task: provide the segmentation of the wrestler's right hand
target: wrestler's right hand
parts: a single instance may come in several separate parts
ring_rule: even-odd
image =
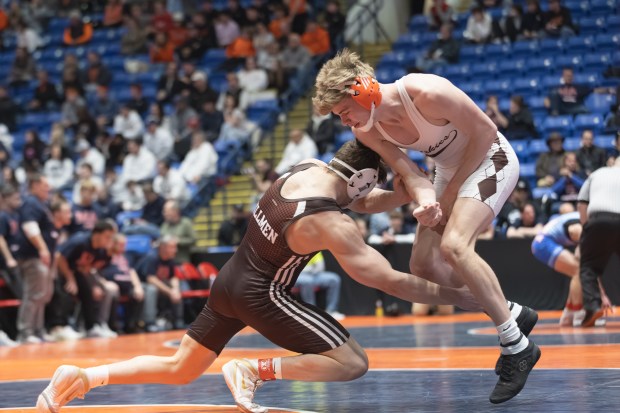
[[[442,216],[442,212],[439,201],[433,203],[423,204],[414,209],[413,215],[417,220],[419,224],[425,226],[429,227],[433,227],[437,225],[440,221]]]

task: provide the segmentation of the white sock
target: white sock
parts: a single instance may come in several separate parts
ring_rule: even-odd
[[[508,309],[509,307],[512,317],[516,320],[517,318],[520,314],[522,310],[522,306],[519,304],[515,302],[507,301]]]
[[[507,321],[496,327],[500,340],[500,346],[502,354],[515,354],[520,352],[526,348],[530,341],[523,335],[518,327],[516,322],[512,316]]]
[[[281,358],[282,357],[277,357],[279,358],[273,358],[273,364],[274,368],[275,376],[277,380],[282,380]]]
[[[84,369],[84,370],[89,382],[90,388],[91,389],[98,387],[107,385],[109,380],[109,369],[107,365],[102,365],[104,366],[100,366]]]

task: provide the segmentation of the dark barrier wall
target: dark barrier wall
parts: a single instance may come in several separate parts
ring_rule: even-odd
[[[530,250],[531,240],[495,240],[478,242],[477,250],[497,274],[507,299],[528,305],[538,310],[559,309],[563,308],[568,292],[569,278],[555,272],[536,260],[532,255]],[[380,292],[357,283],[344,273],[331,254],[325,253],[327,269],[337,272],[342,276],[340,311],[350,315],[366,315],[374,313],[376,300],[381,299],[386,306],[396,302],[401,312],[410,312],[410,304],[392,297],[386,297]],[[620,259],[613,257],[603,277],[603,283],[613,304],[620,305]],[[408,272],[411,245],[406,244],[377,247],[398,270]],[[194,256],[195,262],[208,261],[221,268],[232,254],[222,253],[220,254],[198,254]]]

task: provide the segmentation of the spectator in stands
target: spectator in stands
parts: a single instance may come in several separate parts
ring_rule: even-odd
[[[548,10],[544,16],[544,29],[547,35],[552,36],[560,36],[565,37],[575,35],[576,30],[572,21],[570,10],[560,4],[560,0],[549,0],[548,5]]]
[[[220,47],[226,47],[233,43],[234,40],[240,36],[240,31],[239,26],[226,12],[220,13],[215,22],[215,29],[218,45]]]
[[[185,203],[189,198],[189,192],[185,181],[178,170],[171,168],[171,163],[169,159],[160,159],[157,165],[158,171],[153,183],[153,187],[154,191],[166,200],[172,200],[181,205]]]
[[[226,119],[221,129],[220,135],[217,140],[219,142],[223,142],[242,145],[248,145],[250,138],[250,130],[247,125],[244,112],[239,109],[235,109],[232,113],[231,116]]]
[[[415,236],[414,232],[414,228],[410,228],[405,225],[403,213],[399,208],[388,213],[372,214],[371,218],[374,222],[371,221],[371,234],[368,239],[368,244],[375,244],[390,245],[396,243],[412,243]],[[380,218],[374,221],[373,218]],[[387,216],[387,221],[384,220]]]
[[[307,22],[309,16],[307,8],[307,0],[284,0],[284,3],[288,9],[289,16],[291,29],[293,33],[301,34],[305,31]]]
[[[69,87],[65,89],[65,100],[61,108],[61,121],[65,128],[70,128],[75,126],[78,122],[77,111],[79,107],[86,107],[86,102],[80,95],[78,89],[73,87]],[[1,91],[0,94],[1,97]]]
[[[520,4],[514,4],[508,9],[508,13],[497,20],[493,20],[493,37],[495,41],[511,42],[512,43],[522,38],[524,30],[524,25],[523,10]]]
[[[188,33],[187,39],[177,48],[177,55],[181,61],[197,61],[201,59],[209,48],[217,47],[216,40],[202,34],[196,26],[192,24],[187,25]]]
[[[53,275],[52,266],[57,244],[56,234],[59,229],[70,223],[71,211],[69,204],[63,200],[55,200],[49,208],[46,204],[49,198],[49,185],[46,178],[39,174],[32,174],[29,178],[29,194],[25,198],[22,206],[19,211],[20,232],[18,236],[18,250],[17,259],[24,286],[22,299],[17,322],[20,342],[30,344],[41,343],[44,332],[44,310],[52,295]]]
[[[98,189],[94,182],[87,180],[83,180],[80,185],[80,198],[79,202],[74,203],[72,207],[72,221],[68,229],[70,234],[73,234],[78,232],[89,231],[93,229],[98,220],[102,218],[101,212],[96,202]]]
[[[278,4],[273,6],[273,16],[268,26],[269,30],[274,36],[274,37],[279,43],[284,44],[287,40],[287,36],[291,35],[291,22],[287,14],[286,8],[282,4]]]
[[[126,102],[128,107],[136,112],[142,116],[148,112],[149,108],[149,100],[144,97],[142,85],[139,83],[131,83],[129,87],[130,94],[130,98]]]
[[[269,45],[275,42],[275,38],[271,32],[268,29],[265,23],[261,23],[259,22],[256,26],[255,31],[252,37],[253,45],[258,57],[261,53],[264,53]]]
[[[151,182],[146,182],[141,186],[144,197],[144,201],[142,219],[146,224],[156,227],[158,236],[153,238],[159,237],[159,228],[162,224],[164,222],[163,209],[166,200],[155,191]]]
[[[523,30],[523,34],[526,39],[535,39],[542,36],[544,27],[544,16],[539,3],[539,0],[526,0],[526,9],[523,16],[523,22],[522,26]]]
[[[4,33],[7,29],[9,26],[9,18],[3,7],[0,7],[0,50],[4,50],[3,37]]]
[[[235,102],[233,109],[238,106],[241,98],[242,89],[239,83],[239,78],[235,72],[228,72],[226,75],[227,84],[226,82],[226,88],[222,90],[218,98],[217,105],[218,110],[224,111],[225,103],[226,98],[229,96],[233,98]]]
[[[499,104],[497,96],[493,95],[489,95],[487,98],[485,112],[489,118],[493,121],[501,132],[508,124],[508,120],[499,108]]]
[[[153,14],[151,20],[151,25],[153,32],[158,33],[156,32],[168,33],[174,28],[175,24],[172,15],[167,11],[165,1],[155,1],[153,4]]]
[[[86,66],[80,74],[82,84],[83,84],[88,92],[92,92],[97,90],[98,86],[109,86],[113,79],[112,73],[105,65],[102,61],[100,55],[91,49],[87,54],[87,61]]]
[[[237,204],[232,207],[232,214],[228,220],[222,223],[218,231],[218,245],[223,246],[238,246],[241,242],[247,230],[248,222],[248,217],[243,204]]]
[[[215,102],[209,101],[205,101],[202,107],[202,112],[200,112],[201,127],[206,134],[208,142],[213,142],[219,137],[220,133],[224,120],[222,112],[216,109]]]
[[[73,188],[72,202],[77,204],[81,203],[81,186],[83,182],[91,181],[96,186],[98,193],[104,187],[104,183],[102,179],[98,176],[93,173],[93,168],[90,163],[84,162],[80,163],[78,160],[77,175],[77,181]],[[107,187],[107,181],[106,184]]]
[[[431,30],[439,30],[443,24],[449,23],[451,24],[455,23],[454,12],[452,8],[446,0],[433,0],[433,3],[429,10],[428,17],[428,25]]]
[[[119,297],[119,289],[117,285],[107,281],[98,275],[97,271],[108,265],[110,258],[107,253],[112,244],[113,237],[117,231],[116,224],[110,220],[101,220],[96,223],[91,231],[74,234],[63,244],[59,248],[57,259],[58,272],[65,280],[65,289],[71,294],[77,294],[81,304],[81,310],[87,337],[94,337],[113,338],[117,336],[110,328],[108,324],[113,306],[113,301]]]
[[[492,32],[492,19],[489,13],[487,13],[481,6],[476,6],[471,10],[471,14],[468,19],[466,28],[462,35],[469,43],[482,44],[487,43],[490,39]]]
[[[177,161],[183,160],[191,149],[192,141],[192,137],[194,133],[198,132],[202,132],[200,125],[200,120],[197,114],[195,116],[188,118],[186,123],[183,128],[179,136],[175,136],[175,141],[173,147],[173,158]]]
[[[245,171],[252,179],[253,186],[256,191],[256,193],[252,200],[252,211],[255,206],[263,195],[279,177],[279,174],[273,169],[273,161],[270,159],[257,159],[254,164],[254,167]]]
[[[130,266],[125,254],[126,250],[127,239],[125,235],[120,233],[116,233],[113,238],[112,247],[108,250],[108,254],[111,258],[109,264],[100,270],[101,274],[106,280],[114,282],[118,285],[120,292],[120,296],[127,298],[124,314],[124,332],[129,334],[138,332],[138,325],[141,319],[144,297],[144,290],[136,271]]]
[[[79,106],[76,111],[77,117],[77,123],[73,127],[74,135],[77,140],[81,139],[85,139],[90,142],[95,142],[97,137],[99,133],[99,127],[96,120],[91,114],[86,106]]]
[[[144,257],[138,264],[136,270],[143,284],[145,292],[144,309],[144,319],[148,331],[155,331],[167,329],[170,325],[180,329],[184,326],[183,317],[183,305],[179,280],[175,274],[177,246],[177,240],[171,236],[164,236],[159,241],[158,248]]]
[[[584,171],[586,176],[588,176],[594,171],[601,167],[605,166],[607,155],[605,150],[594,145],[594,135],[592,130],[587,129],[582,132],[581,139],[581,146],[576,153],[578,163],[581,169]]]
[[[329,36],[331,51],[334,53],[345,46],[344,32],[346,24],[346,16],[340,11],[340,3],[335,0],[331,0],[326,2],[326,8],[323,16]]]
[[[123,169],[119,178],[121,181],[126,183],[132,181],[140,182],[152,178],[155,173],[157,161],[155,157],[147,148],[143,146],[143,142],[141,138],[128,140],[127,145],[128,154],[125,157],[123,163]]]
[[[322,57],[329,53],[331,47],[328,32],[323,28],[314,20],[308,20],[305,30],[301,38],[301,44],[307,48],[313,57]]]
[[[564,137],[559,132],[552,132],[547,139],[547,144],[549,148],[549,152],[544,152],[540,154],[536,162],[536,176],[538,180],[537,186],[542,187],[549,187],[553,185],[558,178],[565,152],[563,146]]]
[[[257,66],[256,57],[246,57],[244,67],[238,71],[237,76],[239,81],[239,85],[242,89],[240,100],[241,107],[245,108],[247,107],[257,100],[259,100],[271,97],[275,98],[275,95],[265,92],[269,84],[268,74],[264,69]]]
[[[198,131],[192,135],[191,140],[192,144],[191,149],[187,154],[180,165],[179,171],[187,183],[193,183],[198,184],[204,179],[216,174],[217,170],[218,156],[212,144],[205,140],[205,133]]]
[[[281,57],[284,70],[287,77],[290,78],[296,74],[298,74],[298,78],[303,77],[304,73],[304,70],[308,70],[311,59],[311,53],[306,47],[301,44],[301,39],[299,35],[293,33],[289,35],[287,44],[282,51]]]
[[[101,177],[104,175],[105,165],[105,158],[101,152],[97,148],[92,146],[85,139],[77,140],[75,147],[75,151],[78,155],[76,165],[78,168],[85,163],[89,165],[88,169],[92,170],[92,174]]]
[[[27,171],[41,171],[43,167],[44,161],[48,154],[47,151],[47,145],[41,140],[37,131],[33,129],[25,131],[24,137],[25,143],[22,150],[22,164]]]
[[[107,28],[111,28],[120,26],[123,22],[123,9],[124,5],[122,0],[110,0],[105,3],[102,25]]]
[[[586,177],[581,171],[577,159],[576,154],[572,152],[566,152],[562,161],[562,166],[559,172],[559,176],[551,188],[557,199],[564,201],[576,201],[578,193],[582,186]]]
[[[438,66],[449,64],[457,63],[458,61],[460,50],[460,46],[457,40],[453,38],[452,32],[454,27],[450,24],[443,24],[440,30],[440,35],[439,39],[432,43],[432,44],[425,54],[417,59],[416,63],[416,67],[414,70],[426,72],[429,72]]]
[[[616,133],[616,134],[614,147],[611,149],[609,158],[608,158],[606,167],[607,166],[614,166],[614,162],[620,157],[620,131]]]
[[[513,95],[510,99],[510,106],[506,124],[501,126],[504,128],[504,133],[508,139],[520,139],[538,137],[539,135],[537,130],[531,113],[522,96],[518,95]]]
[[[325,260],[323,254],[320,252],[310,259],[303,270],[299,275],[295,284],[295,287],[299,288],[299,294],[302,300],[307,303],[315,306],[317,305],[315,293],[317,289],[324,289],[326,293],[325,302],[325,309],[331,316],[337,320],[345,319],[345,315],[337,311],[339,303],[341,282],[340,276],[336,273],[325,269]]]
[[[518,219],[520,218],[520,210],[524,207],[526,203],[531,201],[531,192],[529,183],[524,179],[519,179],[516,186],[511,194],[509,198],[500,211],[496,219],[496,226],[499,232],[504,234],[509,226]]]
[[[84,96],[84,89],[80,79],[79,78],[79,70],[69,67],[68,70],[65,66],[65,69],[63,69],[61,81],[62,89],[65,93],[65,100],[66,98],[66,91],[70,88],[75,89],[80,96]]]
[[[620,131],[620,104],[614,104],[612,108],[610,115],[606,120],[605,125],[605,131],[617,133],[616,132]]]
[[[57,109],[61,101],[61,99],[55,84],[49,81],[49,78],[47,72],[43,70],[37,70],[37,79],[38,83],[34,90],[33,98],[28,105],[28,109],[35,111],[40,111],[53,110]]]
[[[109,87],[104,85],[96,85],[96,93],[95,97],[89,106],[92,114],[96,119],[97,124],[104,128],[111,125],[115,117],[119,111],[119,107],[118,103],[114,98],[110,96]]]
[[[181,95],[175,97],[174,102],[174,110],[170,117],[170,130],[176,141],[179,140],[183,133],[184,129],[185,129],[189,119],[196,118],[197,114],[193,108],[189,104],[189,98]]]
[[[19,212],[22,202],[19,190],[15,187],[9,184],[5,184],[1,186],[2,208],[0,212],[0,280],[4,281],[6,286],[14,298],[18,299],[22,297],[22,276],[19,271],[17,261],[15,257],[18,251],[19,246],[17,242],[17,238],[19,231]],[[0,316],[0,347],[6,342],[7,336],[1,330],[2,322]],[[12,331],[15,327],[15,323],[14,316],[10,326]]]
[[[584,113],[590,113],[584,103],[585,99],[592,91],[590,87],[573,83],[574,77],[573,69],[569,67],[565,67],[562,71],[562,76],[559,87],[553,88],[548,97],[548,102],[544,102],[548,105],[551,116],[564,115],[574,115]]]
[[[53,144],[50,149],[50,158],[45,163],[43,169],[43,173],[47,178],[52,190],[57,191],[68,189],[73,180],[74,170],[74,164],[70,157],[68,157],[63,147],[59,144]]]
[[[122,35],[120,41],[120,51],[122,55],[131,56],[148,52],[147,43],[147,31],[144,27],[139,25],[135,19],[131,17],[126,17],[124,20],[126,29]]]
[[[8,81],[11,86],[26,86],[33,80],[36,74],[36,68],[34,59],[25,48],[17,48],[15,51],[15,57],[12,64],[11,69],[8,75]]]
[[[173,149],[174,139],[169,129],[164,127],[159,124],[159,120],[151,117],[147,119],[147,128],[144,134],[144,146],[154,155],[157,160],[161,160],[166,158],[171,155]]]
[[[86,23],[82,21],[82,16],[78,10],[74,10],[69,13],[69,25],[64,29],[63,42],[65,46],[76,46],[88,43],[92,40],[93,34],[93,28],[91,23]]]
[[[193,87],[193,83],[192,78],[193,74],[198,71],[196,65],[192,62],[187,61],[182,63],[178,74],[181,85],[180,93],[186,97],[191,91]]]
[[[18,106],[9,95],[6,87],[0,84],[0,124],[5,125],[9,131],[14,132],[17,126],[16,122],[16,118],[19,111],[19,107]]]
[[[173,200],[168,200],[163,207],[164,222],[161,226],[161,232],[162,236],[173,236],[178,240],[178,244],[176,259],[177,263],[191,263],[191,248],[195,245],[196,237],[191,219],[182,216],[179,204]]]
[[[174,61],[174,46],[165,32],[156,32],[154,42],[150,47],[149,54],[151,63],[169,63]]]
[[[533,238],[543,229],[543,222],[537,214],[536,209],[532,203],[526,203],[520,210],[520,218],[512,222],[508,228],[506,234],[506,238]]]
[[[320,114],[317,108],[314,108],[312,116],[307,125],[306,132],[316,144],[319,154],[324,154],[327,152],[332,150],[335,142],[336,133],[334,121],[331,113],[324,115]]]
[[[138,113],[130,108],[128,104],[125,102],[121,104],[120,111],[114,118],[113,125],[113,129],[114,133],[122,135],[126,140],[133,140],[139,138],[144,131],[144,125],[142,119]]]
[[[280,50],[279,43],[274,41],[268,44],[264,50],[260,50],[257,54],[257,66],[265,70],[266,70],[269,81],[269,87],[278,89],[278,93],[284,92],[288,83],[284,71],[284,66]]]
[[[121,208],[125,211],[137,211],[141,210],[144,206],[146,202],[145,196],[141,185],[137,181],[130,179],[129,181],[125,181],[125,187],[120,196],[121,200]],[[123,177],[120,175],[119,180]]]
[[[15,25],[16,43],[17,49],[23,48],[30,54],[34,52],[38,49],[43,46],[43,42],[38,33],[23,22],[19,21]]]
[[[202,71],[197,71],[193,73],[191,78],[193,87],[190,93],[190,106],[196,111],[200,110],[205,102],[208,101],[216,102],[218,98],[218,93],[209,86],[206,73]]]
[[[288,171],[290,167],[305,159],[316,158],[318,154],[318,149],[311,137],[300,129],[293,129],[289,134],[289,141],[284,149],[281,161],[274,170],[280,175],[281,175]]]
[[[158,81],[157,88],[157,93],[156,97],[158,102],[165,103],[172,101],[172,99],[180,93],[182,89],[182,85],[179,79],[178,72],[178,66],[176,62],[171,62],[166,65],[165,73],[164,71]]]
[[[250,31],[246,28],[244,28],[239,36],[234,39],[226,48],[226,61],[220,66],[223,71],[232,71],[236,70],[238,66],[244,63],[246,58],[256,56],[256,51],[253,45]]]

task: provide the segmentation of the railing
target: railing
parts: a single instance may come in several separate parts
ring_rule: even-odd
[[[371,0],[369,1],[349,1],[349,10],[354,9],[358,9],[359,11],[353,20],[347,23],[345,30],[345,38],[350,39],[355,43],[359,45],[359,52],[362,58],[364,58],[364,48],[363,33],[369,26],[373,28],[374,42],[378,43],[382,38],[388,42],[392,41],[377,17],[384,4],[384,0]]]

